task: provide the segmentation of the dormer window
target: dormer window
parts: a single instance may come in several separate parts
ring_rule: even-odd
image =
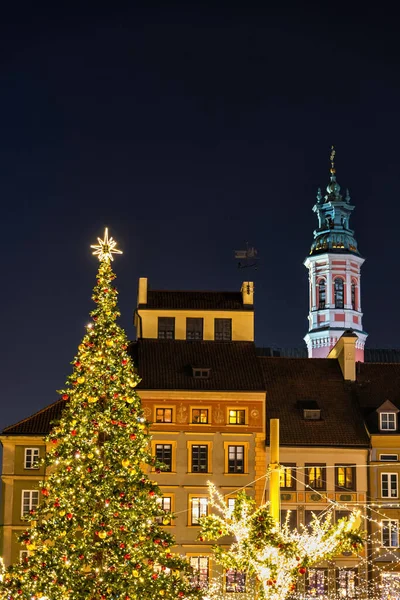
[[[396,415],[396,413],[392,412],[383,412],[381,413],[380,414],[380,430],[385,431],[393,431],[397,430]]]
[[[192,367],[193,377],[201,379],[205,379],[210,377],[211,369],[209,368],[204,368]]]
[[[319,406],[317,401],[310,399],[306,400],[302,400],[297,402],[297,406],[302,412],[304,420],[312,420],[314,421],[321,420],[321,410]]]

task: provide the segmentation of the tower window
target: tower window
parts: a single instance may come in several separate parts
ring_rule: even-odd
[[[321,309],[325,309],[326,303],[326,283],[324,279],[321,279],[319,282],[318,304],[318,307],[321,311]]]
[[[334,283],[334,290],[335,308],[343,309],[344,307],[344,282],[342,278],[335,278]]]
[[[356,310],[356,286],[355,282],[352,282],[351,287],[351,297],[352,309],[355,310]]]

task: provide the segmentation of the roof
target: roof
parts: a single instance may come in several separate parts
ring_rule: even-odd
[[[139,387],[143,389],[176,390],[194,390],[263,391],[264,386],[256,355],[255,345],[251,342],[226,342],[146,339],[142,339],[131,345],[133,357],[142,381]],[[211,368],[210,377],[205,379],[193,377],[192,367],[205,368]]]
[[[65,405],[65,400],[60,399],[29,417],[13,425],[7,427],[2,431],[2,435],[38,435],[43,436],[48,434],[51,428],[51,423],[59,419],[61,416],[62,411]]]
[[[369,447],[369,439],[357,403],[353,397],[351,385],[343,379],[339,363],[336,359],[327,359],[258,357],[263,374],[266,390],[267,444],[269,444],[269,418],[280,418],[280,442],[282,446],[325,446],[348,447]],[[317,402],[321,415],[321,420],[304,420],[303,411],[300,407],[305,402]]]
[[[149,290],[147,294],[147,303],[138,305],[140,309],[184,310],[223,310],[234,311],[253,310],[253,305],[244,305],[241,292],[200,291],[163,291]]]

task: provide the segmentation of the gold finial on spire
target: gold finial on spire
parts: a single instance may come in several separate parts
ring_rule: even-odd
[[[335,152],[335,148],[332,144],[331,149],[330,159],[331,165],[330,172],[333,176],[336,173],[334,159],[335,161],[336,150]]]

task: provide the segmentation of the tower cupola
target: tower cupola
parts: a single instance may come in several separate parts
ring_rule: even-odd
[[[356,352],[356,360],[364,361],[364,346],[367,335],[362,328],[361,296],[360,289],[360,270],[364,260],[360,255],[354,233],[349,224],[351,214],[354,209],[348,189],[343,197],[340,186],[336,179],[335,150],[332,146],[330,157],[330,179],[324,196],[319,187],[313,209],[318,219],[318,226],[315,232],[309,255],[304,262],[309,271],[310,295],[309,318],[309,330],[304,339],[307,344],[309,357],[326,357],[343,333],[350,329],[357,335]]]

